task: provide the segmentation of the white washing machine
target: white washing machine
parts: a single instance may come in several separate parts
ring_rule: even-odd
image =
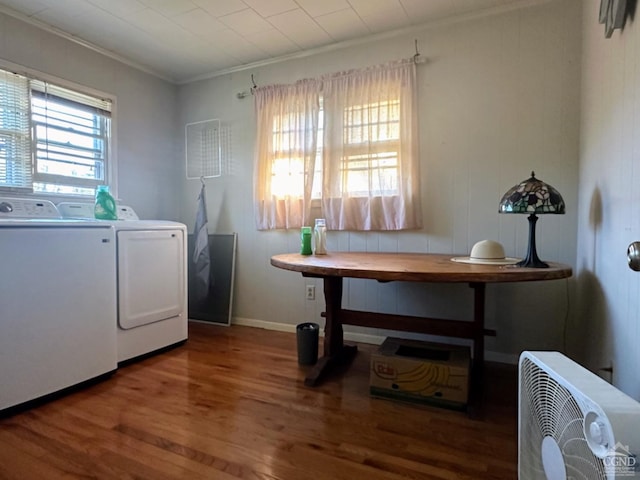
[[[108,224],[62,220],[52,202],[30,199],[0,197],[0,410],[5,410],[113,372],[117,369],[116,318],[116,266],[113,260],[116,253],[115,229]]]
[[[117,274],[117,356],[119,363],[184,342],[188,338],[187,253],[187,233],[185,224],[170,221],[140,220],[132,208],[120,205],[118,209],[118,221],[94,220],[94,204],[68,202],[58,203],[58,209],[64,218],[103,223],[115,228],[116,246],[115,262]]]

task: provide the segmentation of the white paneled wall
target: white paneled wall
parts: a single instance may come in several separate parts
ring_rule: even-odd
[[[255,124],[252,98],[236,99],[236,93],[249,88],[251,73],[259,85],[279,83],[412,56],[415,38],[428,63],[418,66],[420,140],[424,230],[396,233],[328,232],[329,250],[425,252],[467,254],[475,242],[486,238],[502,241],[509,256],[526,255],[527,227],[526,216],[497,214],[501,195],[535,170],[539,177],[555,186],[563,195],[568,207],[567,215],[542,217],[538,223],[538,251],[542,259],[575,264],[577,216],[580,30],[581,0],[557,0],[501,14],[437,25],[410,34],[181,86],[179,94],[181,124],[218,117],[233,130],[233,174],[207,180],[209,220],[216,232],[239,232],[234,316],[239,319],[294,325],[303,321],[322,321],[323,297],[318,294],[315,302],[305,300],[304,285],[313,282],[321,293],[321,283],[270,266],[270,255],[300,250],[298,231],[257,232],[253,222],[252,176]],[[487,297],[488,325],[497,328],[499,336],[488,341],[489,356],[513,360],[522,349],[561,348],[573,282],[558,281],[533,284],[490,285]],[[466,285],[384,284],[361,280],[347,280],[344,289],[344,304],[351,308],[455,318],[470,318],[472,293]],[[193,226],[199,181],[183,181],[181,220]],[[387,333],[369,329],[366,334],[383,335]]]
[[[612,382],[634,398],[640,398],[640,375],[637,370],[640,362],[640,275],[627,267],[626,251],[629,244],[640,239],[640,28],[629,19],[623,32],[616,31],[610,39],[605,39],[603,28],[598,22],[598,0],[585,1],[583,24],[582,87],[580,150],[580,183],[577,266],[579,312],[575,320],[573,352],[595,372],[604,367],[613,367]]]

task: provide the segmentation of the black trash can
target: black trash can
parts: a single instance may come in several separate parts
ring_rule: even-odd
[[[308,322],[297,325],[296,330],[297,343],[298,363],[301,365],[312,365],[317,362],[318,352],[319,330],[319,325],[316,323],[312,323]]]

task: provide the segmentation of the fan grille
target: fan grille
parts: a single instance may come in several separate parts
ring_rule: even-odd
[[[520,414],[519,445],[520,457],[519,462],[520,480],[544,480],[546,477],[542,462],[541,447],[543,439],[548,436],[555,440],[563,455],[568,479],[591,480],[608,479],[603,460],[595,456],[589,447],[584,434],[584,414],[570,391],[528,358],[524,358],[521,363],[520,372]]]

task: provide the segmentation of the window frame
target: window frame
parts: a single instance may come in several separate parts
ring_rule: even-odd
[[[71,81],[17,64],[0,59],[0,69],[26,77],[30,83],[29,90],[29,99],[31,104],[31,96],[34,89],[30,82],[48,84],[76,93],[80,97],[86,96],[104,100],[110,102],[110,131],[107,136],[108,144],[106,148],[104,167],[104,180],[91,182],[95,184],[108,184],[114,197],[118,197],[117,173],[118,169],[117,154],[117,99],[114,95]],[[51,199],[55,202],[73,199],[86,199],[93,198],[93,193],[89,195],[33,191],[33,184],[38,183],[43,176],[36,171],[36,139],[34,131],[35,127],[31,110],[30,113],[29,123],[31,130],[32,151],[31,156],[31,190],[22,188],[0,186],[0,195],[7,194]],[[69,177],[62,176],[61,179],[68,179]],[[82,104],[79,100],[75,102]]]

